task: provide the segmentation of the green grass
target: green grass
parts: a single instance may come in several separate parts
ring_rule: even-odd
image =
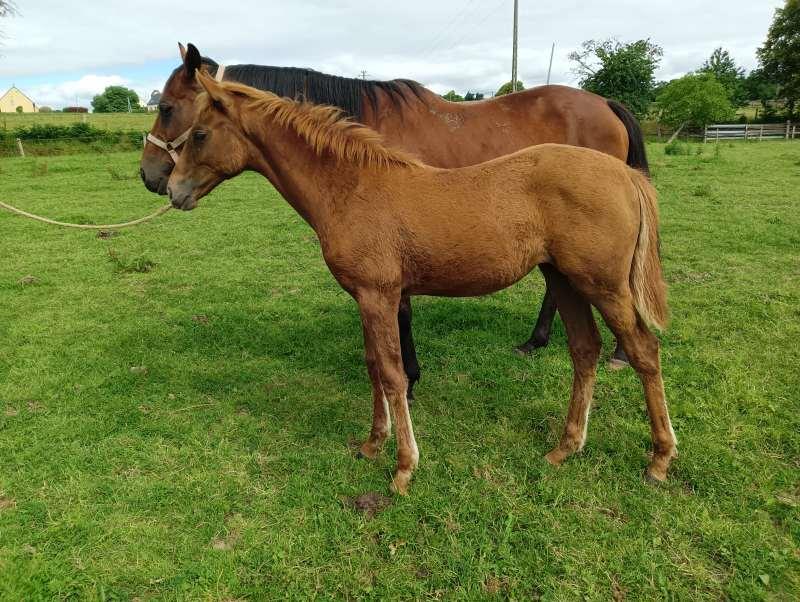
[[[35,124],[44,124],[67,125],[72,123],[85,121],[98,128],[116,131],[120,130],[129,131],[150,131],[154,122],[157,113],[119,113],[113,114],[91,113],[87,114],[67,113],[0,113],[0,129],[12,130],[21,127],[28,127]]]
[[[661,193],[664,266],[671,287],[672,327],[662,336],[664,377],[680,451],[667,485],[655,489],[643,480],[650,441],[641,387],[633,372],[600,372],[586,450],[555,470],[543,460],[562,428],[572,375],[562,325],[557,324],[551,347],[528,359],[511,352],[528,334],[544,288],[538,273],[509,290],[480,300],[417,299],[415,332],[424,373],[413,414],[422,459],[408,498],[396,499],[372,520],[343,505],[342,498],[372,491],[388,493],[393,447],[375,463],[356,460],[348,444],[368,434],[371,408],[356,306],[327,273],[313,233],[260,177],[248,174],[224,185],[191,213],[175,213],[110,238],[45,226],[0,212],[0,599],[213,600],[288,598],[582,599],[793,600],[800,598],[800,410],[797,367],[800,363],[800,143],[708,145],[701,154],[666,156],[662,146],[650,146],[655,181]],[[163,203],[135,180],[137,153],[0,161],[0,199],[57,219],[100,223],[139,217]]]

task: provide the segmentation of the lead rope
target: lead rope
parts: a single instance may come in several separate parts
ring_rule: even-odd
[[[164,205],[155,212],[144,217],[131,221],[123,223],[98,225],[90,224],[77,224],[57,221],[30,213],[17,208],[0,201],[0,207],[1,207],[11,212],[28,218],[34,220],[53,225],[72,228],[88,230],[106,230],[119,229],[134,226],[151,220],[167,212],[172,208],[171,204]]]

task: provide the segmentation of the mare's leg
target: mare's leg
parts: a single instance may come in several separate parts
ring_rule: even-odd
[[[630,365],[628,358],[620,342],[617,341],[614,353],[608,362],[608,367],[612,370],[618,370],[626,368]]]
[[[567,332],[568,342],[574,370],[572,394],[563,433],[558,446],[546,455],[546,459],[553,465],[560,465],[566,457],[583,448],[586,439],[588,420],[593,394],[597,365],[601,350],[601,339],[588,302],[574,289],[566,278],[550,265],[541,267],[547,280],[548,288],[552,290]]]
[[[400,494],[406,494],[411,476],[418,463],[419,455],[414,435],[406,396],[407,392],[407,381],[403,368],[400,343],[399,328],[397,317],[401,294],[372,290],[360,290],[356,296],[359,304],[367,349],[373,354],[382,389],[395,423],[397,443],[397,465],[391,489]]]
[[[421,379],[420,367],[418,363],[412,331],[412,310],[410,297],[402,296],[400,302],[398,314],[398,318],[400,338],[401,352],[404,370],[408,380],[407,398],[410,405],[414,398],[413,391],[413,387]]]
[[[372,387],[373,413],[373,422],[369,438],[361,446],[359,456],[374,459],[380,452],[385,441],[391,433],[391,422],[388,404],[381,382],[376,352],[367,333],[366,328],[362,321],[362,326],[364,330],[365,352],[365,360]]]
[[[536,323],[530,338],[523,344],[517,347],[518,352],[525,354],[533,352],[535,349],[546,346],[548,344],[554,318],[557,309],[555,298],[548,283]]]
[[[653,447],[653,456],[647,470],[648,479],[660,482],[665,481],[671,460],[677,456],[677,443],[672,427],[665,398],[660,362],[658,339],[643,322],[636,311],[632,297],[628,290],[615,296],[598,299],[595,303],[627,354],[631,365],[637,372],[643,385],[650,422]]]

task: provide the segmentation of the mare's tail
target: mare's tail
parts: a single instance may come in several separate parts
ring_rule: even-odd
[[[641,172],[629,171],[635,189],[640,208],[640,229],[634,253],[630,278],[630,284],[634,299],[635,306],[640,316],[647,324],[663,331],[668,321],[667,290],[663,277],[659,249],[659,218],[657,200],[657,192],[647,178]]]
[[[625,106],[618,102],[610,99],[606,101],[609,107],[623,124],[628,134],[629,142],[629,148],[626,162],[631,167],[640,171],[649,177],[650,174],[644,139],[640,124],[636,118]]]

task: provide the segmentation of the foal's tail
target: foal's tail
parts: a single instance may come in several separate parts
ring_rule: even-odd
[[[626,162],[631,167],[640,171],[649,177],[650,174],[643,132],[639,123],[635,116],[622,104],[614,100],[608,99],[607,104],[612,111],[623,124],[628,134],[629,142],[629,148]]]
[[[630,170],[630,176],[635,187],[640,209],[640,227],[630,275],[630,284],[634,299],[635,306],[641,318],[648,324],[662,331],[666,326],[668,319],[667,292],[663,276],[660,258],[659,219],[657,200],[657,192],[649,181],[641,172]]]

